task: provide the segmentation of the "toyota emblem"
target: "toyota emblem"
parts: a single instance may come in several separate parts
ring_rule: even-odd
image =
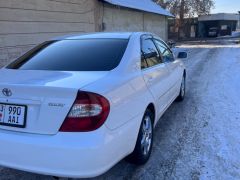
[[[12,91],[10,89],[6,88],[5,87],[2,91],[3,95],[8,96],[6,97],[12,96]]]

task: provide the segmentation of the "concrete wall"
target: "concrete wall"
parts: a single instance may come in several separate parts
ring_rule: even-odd
[[[103,15],[104,31],[145,31],[152,32],[160,36],[162,39],[167,40],[167,33],[168,22],[166,17],[157,14],[149,13],[144,12],[130,9],[111,5],[107,4],[104,4],[102,10],[103,8]]]
[[[166,16],[164,16],[148,13],[144,13],[144,31],[152,32],[156,34],[164,40],[167,40],[168,38],[168,21]]]
[[[33,46],[50,38],[61,35],[78,33],[91,32],[98,30],[95,22],[96,20],[96,11],[98,6],[97,1],[93,0],[0,0],[0,66],[4,65],[8,62],[19,56]]]

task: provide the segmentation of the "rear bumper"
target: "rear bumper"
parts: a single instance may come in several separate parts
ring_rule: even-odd
[[[133,120],[115,131],[111,131],[104,126],[94,132],[80,133],[59,133],[56,135],[51,136],[45,135],[38,135],[12,132],[3,130],[0,130],[0,165],[3,166],[30,172],[61,177],[83,178],[88,177],[95,177],[102,174],[108,170],[120,160],[133,151],[137,136],[137,128],[136,121]]]

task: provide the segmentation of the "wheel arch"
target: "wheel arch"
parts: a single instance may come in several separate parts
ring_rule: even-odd
[[[185,68],[183,74],[184,78],[186,78],[186,70]]]
[[[143,115],[140,127],[139,128],[135,143],[134,142],[134,147],[132,152],[126,157],[126,160],[131,163],[133,163],[139,165],[145,164],[149,158],[150,155],[151,154],[151,150],[150,149],[150,154],[147,156],[149,157],[145,157],[146,159],[139,158],[139,133],[143,132],[139,130],[142,130],[140,129],[142,124],[143,119],[147,111],[148,113],[150,110],[153,115],[153,122],[152,122],[154,125],[156,116],[156,112],[155,108],[154,103],[150,102],[152,103],[149,103],[145,109],[144,115]],[[154,131],[154,126],[152,126],[152,131]],[[152,145],[151,143],[151,147],[152,149]]]
[[[156,120],[156,111],[155,107],[153,103],[149,103],[149,104],[146,109],[147,110],[148,109],[152,112],[154,117],[153,118],[153,124],[155,124]]]

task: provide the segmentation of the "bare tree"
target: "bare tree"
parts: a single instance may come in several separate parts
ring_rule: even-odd
[[[180,14],[184,14],[184,17],[190,17],[196,15],[198,15],[209,14],[211,10],[214,6],[214,0],[152,0],[155,2],[160,5],[164,8],[169,9],[176,17],[180,17]]]
[[[177,26],[180,35],[184,25],[184,18],[187,18],[196,16],[200,15],[209,14],[211,10],[214,6],[214,0],[152,0],[155,2],[160,5],[164,8],[170,10],[171,13],[176,16],[179,20]]]

